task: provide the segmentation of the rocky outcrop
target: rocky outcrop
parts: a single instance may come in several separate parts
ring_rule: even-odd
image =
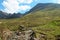
[[[19,26],[18,30],[16,31],[4,30],[3,33],[3,40],[35,40],[36,36],[35,32],[33,30],[29,29],[26,30],[23,26]]]
[[[36,36],[36,34],[34,30],[30,29],[26,29],[22,26],[20,26],[17,31],[13,31],[7,30],[9,31],[5,30],[7,31],[3,31],[3,40],[47,40],[46,34],[42,33],[41,32],[38,39]]]
[[[35,38],[36,36],[34,31],[32,30],[27,30],[25,31],[20,32],[16,31],[10,32],[6,33],[8,32],[4,32],[4,40],[35,40]]]

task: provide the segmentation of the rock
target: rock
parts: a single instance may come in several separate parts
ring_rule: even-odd
[[[26,40],[34,40],[35,36],[36,36],[34,31],[32,30],[27,30],[29,31],[25,31],[25,34]]]
[[[47,38],[46,34],[42,33],[40,33],[40,38],[39,36],[40,39],[38,40],[47,40]]]
[[[11,30],[7,31],[4,31],[4,40],[36,40],[36,35],[34,31],[33,30],[29,30],[19,31],[20,30],[14,31],[9,31]]]
[[[12,35],[12,31],[8,30],[4,30],[3,33],[3,40],[9,40]]]
[[[60,40],[60,35],[55,36],[56,38],[56,40]]]
[[[18,30],[23,31],[25,31],[25,29],[24,25],[20,25],[18,29]]]
[[[0,24],[2,23],[1,21]]]

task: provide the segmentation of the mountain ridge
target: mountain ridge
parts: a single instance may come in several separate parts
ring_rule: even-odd
[[[17,31],[17,32],[20,31],[19,33],[21,34],[21,32],[23,32],[23,35],[25,35],[26,36],[24,33],[26,31],[22,30],[22,28],[28,30],[29,29],[31,30],[32,29],[32,32],[34,30],[34,32],[36,32],[36,38],[40,38],[40,40],[46,40],[46,39],[44,39],[46,36],[47,40],[54,40],[58,38],[59,38],[59,40],[60,40],[60,38],[59,37],[60,37],[60,36],[59,37],[56,37],[57,36],[60,35],[60,4],[51,4],[49,6],[44,7],[45,6],[45,4],[44,5],[42,5],[43,10],[40,10],[40,7],[41,5],[40,4],[37,7],[35,6],[36,8],[33,8],[33,10],[25,14],[24,16],[21,16],[21,18],[15,18],[15,19],[6,19],[4,20],[2,19],[0,20],[0,30],[7,28],[8,29],[12,31]],[[13,17],[13,18],[16,17],[17,14],[14,13],[13,15],[10,14],[10,17]],[[45,37],[41,38],[42,36],[41,36],[43,34],[45,35]],[[19,16],[19,13],[18,13],[18,16]],[[1,34],[4,33],[2,32]],[[47,3],[46,5],[48,5]],[[21,25],[23,25],[21,26]],[[24,28],[24,27],[26,27]],[[26,29],[27,28],[27,29]],[[19,29],[19,30],[18,30]],[[21,29],[21,30],[20,30]],[[22,31],[21,30],[22,30]],[[24,32],[23,32],[24,31]],[[15,32],[16,33],[16,32]],[[33,33],[34,34],[34,33]],[[22,36],[21,37],[22,37]],[[28,36],[27,36],[28,37]],[[16,38],[16,37],[15,38]]]
[[[33,12],[41,10],[41,11],[43,10],[46,11],[46,9],[47,9],[47,12],[48,10],[52,10],[58,8],[59,9],[60,8],[60,4],[55,4],[55,3],[39,3],[35,6],[32,9],[24,14],[27,14]],[[49,9],[49,8],[51,8]],[[47,8],[48,8],[48,9]]]
[[[9,14],[2,11],[0,11],[0,19],[4,19],[15,18],[19,18],[23,16],[24,15],[20,13],[16,13],[10,14],[9,12]]]
[[[56,10],[60,10],[60,4],[50,3],[39,3],[36,5],[29,11],[24,14],[18,13],[9,14],[4,12],[0,11],[0,18],[19,18],[24,16],[32,12],[40,11],[44,11],[42,12],[47,11],[51,11]]]

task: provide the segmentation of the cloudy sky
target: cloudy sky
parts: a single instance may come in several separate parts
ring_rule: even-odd
[[[0,10],[8,13],[19,13],[17,12],[23,13],[27,11],[28,11],[38,3],[60,3],[60,0],[0,0]]]

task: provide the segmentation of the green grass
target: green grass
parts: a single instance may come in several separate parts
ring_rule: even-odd
[[[51,40],[55,40],[55,36],[58,35],[60,35],[60,11],[58,10],[55,10],[51,11],[42,11],[32,12],[29,14],[28,14],[21,18],[11,19],[0,19],[0,22],[3,22],[1,23],[0,24],[0,29],[1,27],[0,31],[2,29],[8,28],[7,29],[15,31],[16,30],[18,30],[19,25],[23,25],[27,28],[31,28],[32,29],[36,32],[37,36],[39,36],[39,33],[45,33],[47,35],[48,39],[51,38],[53,39]]]

